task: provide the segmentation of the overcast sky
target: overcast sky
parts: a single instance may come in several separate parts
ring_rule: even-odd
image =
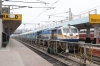
[[[22,14],[22,23],[39,23],[40,23],[41,25],[46,24],[48,23],[42,21],[59,21],[65,19],[65,17],[68,17],[68,13],[63,13],[64,12],[70,11],[69,10],[70,7],[73,14],[81,14],[83,11],[83,13],[88,11],[92,9],[90,8],[94,9],[93,8],[100,5],[100,1],[99,3],[100,0],[39,0],[42,1],[43,1],[51,4],[46,5],[41,3],[26,3],[12,2],[5,2],[2,4],[11,5],[16,5],[25,6],[40,7],[45,7],[49,6],[47,7],[53,6],[51,7],[56,7],[56,8],[48,10],[45,10],[48,8],[23,8],[12,10],[10,11],[13,12],[15,14]],[[32,24],[27,24],[25,27],[25,29],[33,29],[34,27],[34,25]],[[38,2],[40,1],[38,0],[15,0],[17,1],[21,1],[34,2]],[[51,14],[57,14],[57,15],[54,16],[64,16],[62,17],[55,17],[51,16],[49,20],[48,14],[49,15],[53,15]],[[24,27],[24,25],[22,25],[24,24],[20,25],[19,29],[23,29]],[[99,14],[100,11],[99,8],[100,10],[100,7],[96,8]],[[63,14],[58,14],[56,13],[61,13]],[[56,3],[54,2],[59,1]]]

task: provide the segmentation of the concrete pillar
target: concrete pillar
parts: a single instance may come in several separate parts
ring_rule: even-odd
[[[87,32],[85,33],[87,33],[86,37],[89,38],[90,38],[90,28],[87,28]]]
[[[97,44],[98,43],[98,39],[99,33],[99,24],[94,24],[94,42],[92,43]]]
[[[88,27],[86,33],[86,38],[85,43],[91,43],[90,36],[90,27]]]
[[[66,43],[66,52],[69,52],[68,45],[68,43]]]
[[[0,18],[0,49],[2,45],[2,18]]]
[[[2,18],[0,18],[0,49],[2,45],[2,29],[3,31],[2,27],[3,29],[2,22]],[[0,0],[0,17],[2,14],[2,0]]]

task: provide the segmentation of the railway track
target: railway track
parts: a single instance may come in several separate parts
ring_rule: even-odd
[[[47,52],[40,50],[42,49],[36,49],[38,48],[34,47],[33,46],[26,43],[19,41],[22,43],[27,47],[31,49],[31,50],[35,52],[43,58],[49,62],[53,64],[53,66],[80,66],[80,64],[75,62],[68,59],[62,58],[64,57],[58,57],[47,53]],[[81,64],[81,66],[82,66],[82,65]]]
[[[90,63],[93,62],[92,63],[100,65],[100,57],[94,56],[92,54],[92,61],[91,59],[91,58],[87,58],[87,59]],[[69,56],[75,57],[74,54],[70,53],[66,54],[67,53],[63,53],[61,56],[65,57],[67,55],[71,55]],[[91,57],[91,55],[88,55],[88,57]],[[80,54],[75,54],[78,55]]]
[[[32,50],[42,57],[43,58],[49,62],[53,64],[53,66],[69,66],[64,63],[58,60],[47,55],[46,54],[39,51],[27,45],[25,46],[27,46]]]
[[[96,64],[100,65],[100,57],[94,56],[93,56],[91,61],[90,59],[88,60]],[[89,54],[89,56],[90,56],[90,55]]]
[[[83,63],[82,64],[80,62],[76,62],[67,58],[66,60],[66,57],[64,56],[64,54],[59,55],[59,57],[55,56],[55,55],[48,54],[46,51],[40,49],[40,48],[36,48],[36,46],[35,47],[27,43],[24,43],[24,42],[18,41],[22,43],[33,51],[35,52],[46,60],[54,65],[53,66],[84,66]],[[99,62],[95,61],[94,62],[92,61],[93,63],[100,64]],[[70,56],[72,56],[73,57],[73,54],[70,54]],[[87,65],[87,66],[91,66],[91,65]],[[94,66],[93,64],[92,66]],[[69,54],[68,55],[69,55]]]

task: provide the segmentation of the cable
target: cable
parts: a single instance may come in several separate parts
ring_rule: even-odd
[[[51,18],[49,17],[55,15],[60,14],[67,13],[69,12],[62,12],[64,13],[60,13],[49,15],[48,14],[49,18],[48,20]],[[52,6],[58,2],[61,0],[56,1],[53,5],[52,3]],[[63,17],[62,15],[61,17]],[[57,16],[56,15],[56,17],[57,17]],[[58,17],[59,17],[59,16],[58,15]]]
[[[52,4],[52,6],[60,1],[60,0],[57,1]]]
[[[100,7],[100,5],[97,6],[84,11],[77,13],[75,14],[81,14],[79,13],[85,12],[89,10],[96,9],[94,8]]]
[[[47,9],[44,8],[38,16],[35,18],[31,22],[35,20],[42,14],[43,14]],[[60,1],[60,0],[57,1],[53,3],[50,7],[57,3],[57,2]],[[48,5],[47,6],[48,6]],[[45,10],[44,9],[45,9]],[[44,11],[43,10],[44,10]]]
[[[64,16],[53,16],[59,14],[68,13],[66,12],[62,12],[64,13],[59,13],[51,15],[48,15],[50,20],[50,16],[57,17],[62,17],[67,18]]]
[[[46,10],[44,10],[45,8],[40,12],[40,14],[34,18],[31,22],[32,22],[38,18],[42,13],[44,13]],[[44,6],[45,7],[45,6]]]
[[[49,15],[47,16],[51,16],[59,14],[67,13],[69,12],[64,12],[60,13]]]
[[[57,3],[59,1],[61,0],[59,0],[57,1],[50,6],[50,7]],[[49,22],[50,19],[50,15],[48,20]]]
[[[38,18],[42,14],[48,9],[45,9],[45,8],[42,10],[41,13],[35,18],[31,22]],[[45,7],[45,6],[44,6]],[[51,6],[50,7],[51,7]],[[45,9],[45,10],[44,9]],[[44,10],[44,11],[43,10]]]
[[[50,3],[42,2],[31,2],[19,1],[15,1],[9,0],[6,2],[17,2],[28,3],[39,3],[44,4],[48,4]],[[5,1],[7,0],[3,0]]]

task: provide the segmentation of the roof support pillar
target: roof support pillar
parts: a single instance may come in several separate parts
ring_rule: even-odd
[[[2,18],[0,18],[0,49],[2,45],[2,29],[3,31],[2,27],[3,29],[2,24]]]
[[[92,43],[96,44],[99,43],[98,37],[99,35],[99,24],[94,24],[94,42]]]
[[[87,27],[86,36],[85,44],[86,43],[91,43],[90,34],[90,27]]]

